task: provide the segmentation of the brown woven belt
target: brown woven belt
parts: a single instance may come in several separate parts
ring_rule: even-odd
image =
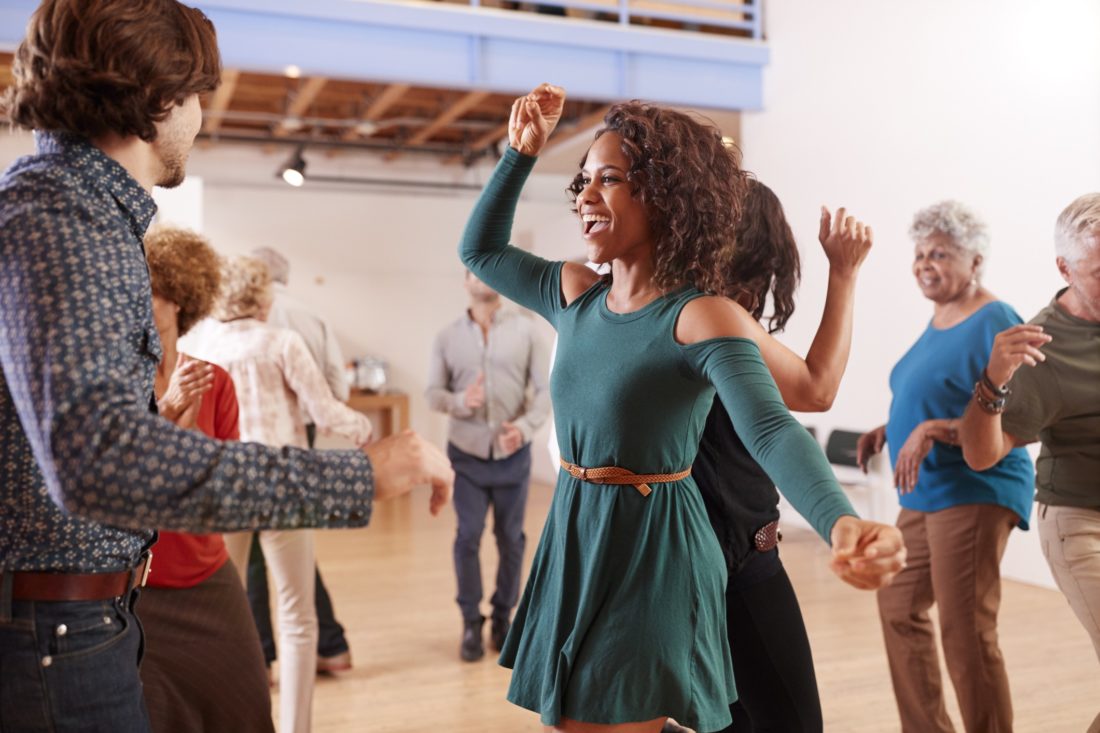
[[[586,482],[596,484],[633,485],[644,496],[648,496],[652,490],[648,484],[653,483],[665,483],[677,481],[689,476],[691,472],[690,468],[674,473],[646,474],[637,474],[627,469],[613,466],[605,467],[585,468],[569,462],[559,457],[560,465],[572,476]]]

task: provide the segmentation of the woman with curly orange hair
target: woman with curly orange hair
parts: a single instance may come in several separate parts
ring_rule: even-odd
[[[273,732],[268,685],[259,641],[246,596],[220,533],[196,534],[161,531],[154,547],[155,568],[150,574],[138,608],[146,637],[146,649],[140,670],[151,727],[154,732],[219,730],[266,733]],[[221,440],[239,440],[238,405],[233,381],[225,370],[178,352],[177,340],[211,311],[221,282],[220,258],[200,235],[184,229],[162,228],[149,232],[144,240],[153,296],[153,314],[164,352],[154,380],[159,413],[177,424]]]
[[[509,126],[509,146],[470,218],[459,250],[466,267],[495,290],[543,315],[559,332],[559,347],[551,382],[563,468],[525,592],[500,660],[514,670],[508,699],[541,714],[543,723],[564,732],[651,733],[659,730],[669,715],[700,731],[714,731],[730,724],[729,705],[736,697],[724,616],[725,563],[690,471],[716,391],[751,453],[834,549],[833,570],[851,584],[879,586],[900,569],[903,548],[896,529],[856,518],[816,443],[787,411],[759,352],[766,332],[740,305],[722,295],[746,179],[718,132],[677,111],[635,102],[613,106],[570,188],[590,261],[610,264],[611,275],[601,278],[583,265],[546,261],[506,244],[522,185],[561,114],[565,91],[545,84],[514,103]]]

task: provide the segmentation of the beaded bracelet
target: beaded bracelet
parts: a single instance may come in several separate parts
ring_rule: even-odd
[[[982,410],[988,414],[1000,414],[1005,411],[1006,400],[1003,396],[995,399],[988,399],[983,393],[982,387],[984,386],[980,381],[975,383],[973,394],[974,399]]]

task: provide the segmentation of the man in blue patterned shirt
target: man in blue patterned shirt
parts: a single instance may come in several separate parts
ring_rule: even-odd
[[[14,81],[2,104],[16,124],[37,130],[37,154],[18,160],[0,179],[0,730],[148,730],[137,669],[143,639],[132,610],[157,527],[194,532],[271,528],[364,526],[369,521],[373,501],[408,492],[414,484],[432,484],[432,512],[438,512],[450,495],[453,476],[443,454],[410,432],[357,451],[276,450],[256,444],[221,443],[178,428],[156,415],[151,397],[161,349],[151,312],[151,293],[141,240],[155,212],[151,187],[178,185],[202,118],[197,95],[216,88],[221,68],[213,26],[201,12],[171,0],[45,0],[35,13],[13,64]]]

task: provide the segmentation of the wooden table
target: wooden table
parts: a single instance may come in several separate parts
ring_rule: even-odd
[[[369,392],[353,388],[347,404],[357,411],[367,413],[378,412],[382,417],[375,426],[375,438],[383,438],[397,433],[409,428],[410,418],[409,398],[406,393],[395,391],[380,393]]]

